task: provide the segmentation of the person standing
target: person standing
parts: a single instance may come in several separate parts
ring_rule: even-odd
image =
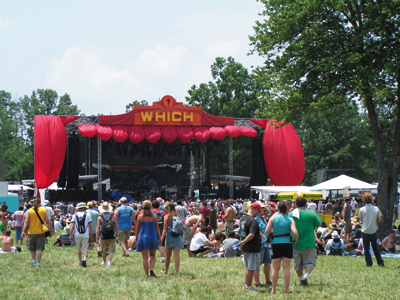
[[[321,226],[322,222],[315,212],[306,209],[306,205],[307,203],[304,197],[300,196],[296,198],[296,209],[295,209],[289,213],[289,217],[293,218],[296,225],[296,229],[299,237],[294,247],[293,258],[293,264],[299,280],[299,285],[307,286],[308,282],[308,279],[312,271],[316,265],[317,254],[316,247],[315,228]],[[303,277],[303,269],[307,270],[306,271]]]
[[[0,231],[4,236],[6,229],[7,231],[6,214],[6,213],[9,207],[8,206],[6,203],[3,203],[0,208]]]
[[[21,237],[24,238],[25,236],[25,231],[28,230],[28,248],[31,253],[32,261],[32,267],[41,267],[42,254],[45,249],[45,234],[43,230],[42,224],[45,222],[49,228],[51,238],[53,232],[51,224],[47,214],[46,213],[46,209],[41,207],[41,200],[35,197],[33,201],[33,207],[27,210],[27,212],[25,215],[25,220],[23,230]]]
[[[93,209],[93,204],[92,202],[88,202],[87,205],[87,211],[90,215],[92,220],[92,227],[95,231],[97,228],[97,222],[99,217],[99,213]],[[93,246],[96,250],[98,254],[98,257],[101,257],[100,246],[98,242],[94,239],[93,239],[90,241],[89,250],[93,248]],[[94,233],[95,235],[95,232]]]
[[[135,218],[135,213],[132,207],[128,206],[128,201],[126,197],[122,197],[120,200],[121,206],[116,209],[115,214],[118,224],[119,231],[118,233],[120,244],[122,248],[123,252],[122,257],[129,257],[127,250],[127,242],[130,237],[130,232],[132,227],[133,221]]]
[[[146,276],[149,276],[149,255],[150,257],[150,275],[155,278],[156,276],[153,270],[155,262],[155,257],[156,251],[161,243],[161,236],[158,224],[157,219],[154,215],[151,210],[152,206],[150,200],[143,201],[143,209],[141,215],[139,215],[137,221],[136,232],[137,242],[136,251],[142,253],[143,266]]]
[[[118,225],[117,220],[115,216],[112,212],[112,206],[107,202],[103,202],[100,208],[100,215],[97,222],[96,237],[96,241],[99,242],[101,236],[101,247],[103,262],[100,264],[103,265],[112,266],[112,259],[116,249],[115,242],[116,244],[116,238],[118,238]],[[106,263],[106,257],[108,253],[109,259],[108,263]]]
[[[254,272],[260,270],[261,258],[260,251],[261,253],[261,238],[260,229],[258,224],[255,218],[262,209],[260,203],[255,202],[250,205],[248,213],[241,218],[240,223],[241,234],[240,249],[244,255],[244,261],[246,270],[245,275],[245,281],[244,290],[253,291],[259,291],[252,286],[252,281],[254,276]]]
[[[349,241],[352,230],[351,217],[351,212],[352,210],[351,205],[351,201],[349,197],[348,199],[346,199],[345,205],[343,209],[343,222],[345,226],[344,229],[345,234],[344,235],[344,239]]]
[[[79,263],[82,267],[87,267],[87,260],[89,245],[89,239],[91,242],[93,236],[92,219],[90,214],[86,210],[87,207],[85,203],[81,202],[76,206],[77,212],[73,216],[71,222],[70,233],[70,237],[71,243],[75,237],[76,244]],[[82,258],[82,251],[83,253],[83,261]]]
[[[213,233],[214,235],[217,229],[217,208],[215,206],[215,201],[212,201],[210,205],[210,213],[209,217],[210,219],[210,226],[213,231]]]
[[[21,246],[23,241],[23,240],[21,236],[22,232],[23,222],[23,215],[24,217],[23,210],[23,205],[19,205],[18,210],[13,215],[14,224],[16,233],[16,245],[18,245],[18,241],[20,241]]]
[[[225,210],[225,214],[222,217],[223,221],[224,220],[226,228],[226,232],[228,232],[234,229],[234,223],[235,213],[231,205],[227,202],[225,202],[224,205]]]
[[[172,203],[167,203],[165,208],[168,214],[164,216],[164,228],[163,228],[161,240],[165,240],[165,267],[163,271],[160,272],[163,274],[168,274],[168,271],[170,263],[172,252],[174,253],[175,267],[175,274],[178,274],[180,265],[180,249],[183,245],[181,234],[177,237],[171,236],[171,232],[173,225],[173,221],[174,217],[176,218],[180,218],[180,216],[175,210],[175,205]]]
[[[276,213],[269,220],[265,233],[270,234],[272,233],[271,229],[273,230],[272,241],[272,253],[273,251],[272,260],[273,264],[272,281],[272,289],[271,293],[275,294],[280,267],[282,262],[282,266],[284,274],[284,279],[285,293],[292,293],[289,291],[290,277],[290,263],[293,256],[293,243],[291,233],[293,233],[294,241],[295,243],[298,238],[298,234],[294,220],[287,215],[287,211],[288,211],[286,202],[281,201],[278,205],[278,213]]]
[[[378,223],[382,221],[382,214],[378,207],[372,205],[372,194],[368,193],[364,194],[362,199],[365,204],[365,207],[360,208],[358,216],[362,222],[362,227],[361,232],[363,244],[365,255],[365,259],[367,267],[372,267],[373,263],[372,258],[370,252],[370,244],[371,244],[373,252],[377,261],[378,265],[384,267],[384,262],[381,256],[377,243],[377,237]]]

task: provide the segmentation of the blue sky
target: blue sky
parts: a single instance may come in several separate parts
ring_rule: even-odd
[[[25,95],[29,95],[38,88],[48,88],[56,90],[59,95],[70,94],[72,100],[84,114],[88,115],[125,113],[125,105],[135,100],[146,100],[151,103],[168,94],[174,96],[179,102],[183,102],[191,85],[211,81],[210,67],[217,56],[226,57],[231,56],[246,67],[262,64],[262,59],[254,55],[246,55],[250,49],[248,36],[254,33],[252,27],[262,11],[262,4],[253,0],[169,0],[125,1],[121,0],[107,1],[103,0],[89,1],[9,1],[0,1],[0,89],[10,92],[15,99]]]

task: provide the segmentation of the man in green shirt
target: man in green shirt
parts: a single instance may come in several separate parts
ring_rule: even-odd
[[[299,281],[299,285],[307,286],[308,280],[310,274],[316,265],[317,252],[316,251],[316,245],[315,228],[321,226],[322,222],[315,212],[306,209],[307,202],[304,197],[299,196],[296,200],[296,209],[289,213],[289,217],[292,217],[295,222],[298,233],[298,239],[294,247],[293,258],[294,270],[296,271]],[[303,269],[307,270],[306,271],[303,277]]]

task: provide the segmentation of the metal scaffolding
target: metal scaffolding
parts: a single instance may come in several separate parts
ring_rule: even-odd
[[[102,141],[101,139],[97,137],[97,141],[98,141],[97,145],[98,149],[98,201],[101,201],[102,199],[102,166],[101,168],[102,162]]]
[[[229,181],[229,198],[232,199],[233,199],[233,138],[231,137],[229,137],[229,176],[230,174]]]

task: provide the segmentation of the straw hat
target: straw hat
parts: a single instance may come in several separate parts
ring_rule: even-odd
[[[102,212],[109,212],[111,211],[111,207],[108,202],[103,202],[101,206],[99,207],[99,211]]]
[[[330,225],[329,223],[329,227],[328,225],[329,229],[333,230],[331,229],[337,229],[337,224],[335,223],[331,223]]]
[[[87,208],[87,204],[83,202],[82,202],[78,204],[77,203],[76,209]]]

